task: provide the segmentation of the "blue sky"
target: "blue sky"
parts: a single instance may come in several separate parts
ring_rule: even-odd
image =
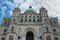
[[[19,8],[20,8],[22,13],[27,9],[28,9],[28,8],[31,4],[33,8],[36,12],[39,12],[39,10],[41,7],[41,6],[45,7],[48,11],[49,18],[50,17],[58,17],[59,21],[60,24],[60,0],[37,0],[39,1],[35,0],[0,0],[0,24],[2,21],[3,17],[4,17],[8,18],[12,16],[12,10],[16,7],[18,6],[16,5],[20,5]]]

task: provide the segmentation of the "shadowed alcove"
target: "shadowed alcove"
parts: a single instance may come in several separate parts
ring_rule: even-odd
[[[26,34],[26,40],[34,40],[34,35],[32,31],[28,31]]]

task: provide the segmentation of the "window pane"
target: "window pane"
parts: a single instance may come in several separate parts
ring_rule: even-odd
[[[5,40],[5,36],[4,38],[3,36],[1,40]]]
[[[13,40],[13,36],[9,36],[9,40]]]
[[[27,17],[26,15],[25,17]]]
[[[27,19],[24,20],[27,21]]]
[[[2,34],[7,34],[7,29],[4,29],[4,33]]]
[[[30,15],[29,17],[31,17]]]
[[[21,23],[23,20],[24,19],[21,19]]]
[[[31,22],[31,19],[29,19],[29,22]]]
[[[35,19],[33,19],[33,22],[35,22]]]
[[[37,23],[38,22],[41,20],[37,19]]]
[[[51,36],[47,36],[46,39],[47,40],[51,40]]]
[[[58,40],[58,37],[54,37],[55,40]]]

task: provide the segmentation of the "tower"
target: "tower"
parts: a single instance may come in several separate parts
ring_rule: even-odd
[[[48,14],[46,9],[42,6],[39,12],[40,12],[40,16],[42,17],[42,22],[48,22]]]
[[[19,7],[17,7],[13,10],[12,21],[10,22],[16,23],[17,22],[19,18],[19,13],[20,15],[21,11]]]
[[[17,17],[16,16],[18,17],[21,11],[20,8],[19,9],[18,7],[14,9],[13,12],[13,17]]]
[[[49,23],[48,13],[46,9],[42,6],[40,10],[40,15],[42,19],[42,21],[43,27],[42,25],[43,29],[43,33],[45,33],[49,34],[50,35],[49,33],[52,31],[51,28],[51,27]],[[48,36],[47,34],[46,36]],[[46,34],[44,34],[44,35],[45,35]]]

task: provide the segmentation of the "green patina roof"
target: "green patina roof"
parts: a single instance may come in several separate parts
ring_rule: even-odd
[[[33,10],[32,5],[31,7],[30,5],[28,10]]]
[[[33,10],[32,6],[28,6],[30,7],[24,12],[27,13],[25,12],[30,12],[37,13]]]

